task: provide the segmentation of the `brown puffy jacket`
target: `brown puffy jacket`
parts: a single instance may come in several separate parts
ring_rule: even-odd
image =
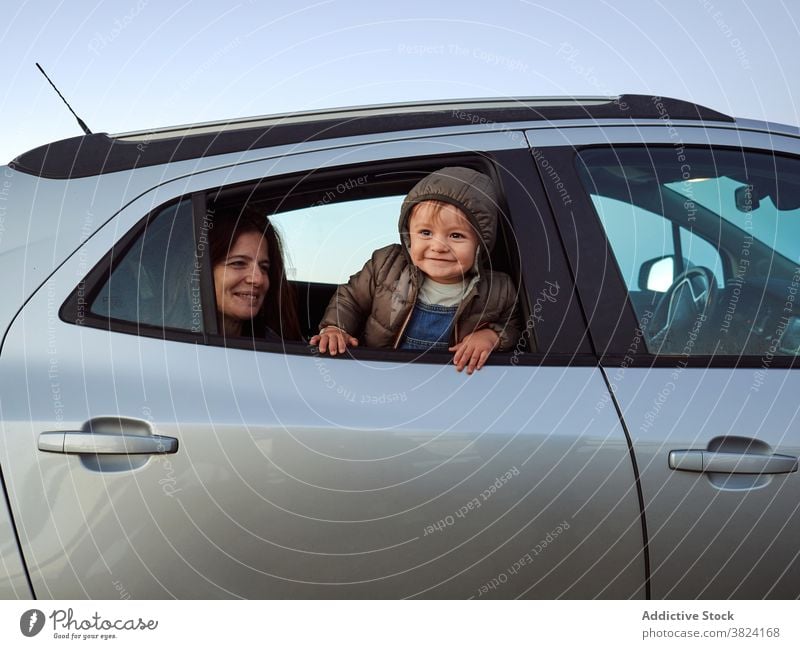
[[[507,274],[481,268],[480,259],[487,256],[494,246],[497,226],[497,202],[493,183],[486,175],[464,167],[451,167],[442,169],[427,176],[412,189],[402,204],[399,225],[402,244],[394,244],[375,251],[362,270],[351,277],[348,283],[338,287],[325,312],[320,328],[333,325],[356,337],[363,346],[379,348],[395,348],[399,345],[413,310],[424,275],[411,263],[407,225],[412,208],[421,201],[436,200],[453,204],[465,213],[481,239],[471,284],[471,288],[457,310],[451,344],[459,342],[468,334],[482,328],[491,328],[500,338],[498,349],[505,352],[517,344],[521,329],[517,308],[517,289]]]

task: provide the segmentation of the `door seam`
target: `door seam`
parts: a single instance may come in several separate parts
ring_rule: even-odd
[[[30,590],[30,595],[33,600],[37,599],[33,586],[26,558],[23,552],[16,519],[15,519],[1,465],[0,468],[0,490],[2,490],[9,517],[13,531],[20,560],[28,586]]]
[[[645,507],[640,475],[632,441],[616,397],[604,367],[598,363],[598,368],[604,380],[612,402],[617,413],[626,440],[634,474],[634,481],[636,488],[639,505],[643,545],[643,554],[645,570],[645,600],[651,600],[651,578],[649,544]]]

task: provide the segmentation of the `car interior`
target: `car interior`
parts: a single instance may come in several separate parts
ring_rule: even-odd
[[[582,152],[580,172],[602,221],[651,353],[703,355],[729,354],[742,355],[782,354],[795,356],[800,350],[800,307],[792,307],[798,284],[798,245],[791,260],[791,245],[780,245],[800,220],[800,170],[790,169],[775,175],[776,158],[755,153],[743,161],[741,153],[686,148],[681,161],[673,148],[621,148]]]

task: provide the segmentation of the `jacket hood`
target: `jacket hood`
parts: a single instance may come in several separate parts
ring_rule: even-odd
[[[496,190],[492,181],[487,175],[466,167],[446,167],[430,174],[418,182],[410,191],[402,204],[399,221],[400,237],[407,251],[409,247],[408,224],[412,208],[418,203],[428,200],[434,200],[449,203],[463,211],[480,237],[485,248],[487,253],[493,249],[496,237],[498,211]]]

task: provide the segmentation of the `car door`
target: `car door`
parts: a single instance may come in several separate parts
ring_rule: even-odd
[[[800,377],[794,367],[798,350],[798,232],[800,209],[800,164],[796,138],[669,122],[665,126],[588,128],[561,132],[532,131],[527,133],[540,166],[576,275],[593,338],[633,445],[642,488],[648,543],[651,594],[655,598],[795,598],[800,594],[798,553],[800,482],[796,467],[800,446],[797,399]],[[563,203],[545,170],[550,167],[570,193],[570,203]]]
[[[157,187],[121,211],[58,270],[23,308],[10,329],[0,357],[5,440],[0,453],[35,595],[55,598],[176,597],[644,597],[645,569],[640,511],[629,447],[603,377],[589,348],[561,249],[524,138],[496,132],[340,147],[235,165],[231,163]],[[302,343],[223,344],[215,332],[207,258],[209,198],[251,187],[280,205],[295,180],[326,171],[332,197],[352,215],[371,190],[357,181],[364,166],[386,171],[408,159],[424,169],[465,157],[494,170],[507,201],[506,249],[516,252],[526,330],[513,352],[499,353],[474,377],[460,375],[442,358],[417,358],[378,350],[355,350],[350,357],[328,359]],[[180,294],[170,277],[186,262],[195,270]],[[330,261],[357,254],[338,246],[318,252]],[[359,229],[344,239],[354,246],[374,241]],[[349,227],[326,211],[325,231]],[[293,248],[287,251],[289,268],[303,253]],[[324,192],[307,207],[326,209]]]

